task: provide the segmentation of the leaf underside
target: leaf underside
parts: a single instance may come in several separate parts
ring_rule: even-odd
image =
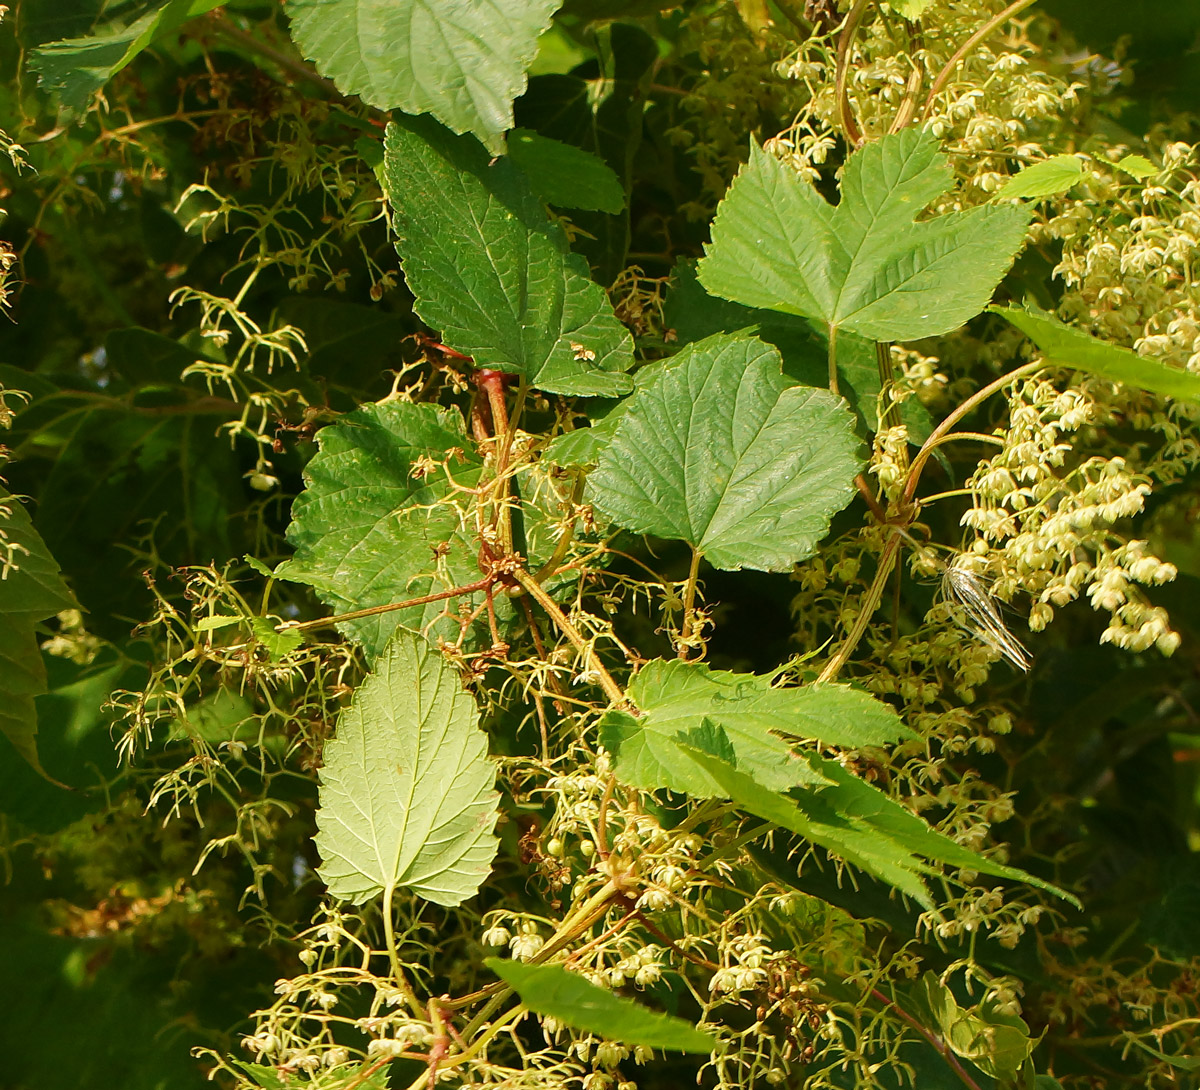
[[[359,905],[388,889],[406,888],[438,905],[455,906],[474,895],[489,872],[499,843],[493,832],[497,817],[494,765],[488,756],[486,735],[478,728],[478,712],[454,668],[429,644],[408,632],[398,632],[339,720],[335,735],[326,745],[321,775],[316,844],[322,860],[318,872],[334,898]]]

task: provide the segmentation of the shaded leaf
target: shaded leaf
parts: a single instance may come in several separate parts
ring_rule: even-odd
[[[992,199],[998,201],[1014,198],[1042,198],[1066,192],[1083,177],[1083,162],[1075,155],[1061,154],[1036,163],[1012,176]]]
[[[507,154],[526,176],[533,191],[546,203],[562,208],[602,211],[613,214],[620,213],[625,206],[625,193],[617,176],[603,160],[583,149],[546,137],[527,129],[514,129],[507,137]]]
[[[561,0],[461,0],[453,4],[426,0],[288,0],[286,7],[296,45],[343,94],[356,95],[381,110],[400,110],[410,114],[430,113],[457,133],[473,132],[496,153],[503,151],[500,135],[513,125],[512,102],[526,86],[526,71],[536,55],[538,38],[547,28]]]
[[[680,1018],[652,1011],[634,1001],[620,997],[557,965],[532,965],[510,960],[486,958],[485,965],[517,992],[523,1004],[535,1013],[551,1017],[574,1028],[629,1045],[685,1052],[709,1053],[717,1044],[712,1036]]]
[[[991,307],[991,311],[1001,316],[1015,326],[1037,345],[1047,363],[1077,369],[1148,391],[1176,398],[1200,399],[1200,375],[1168,366],[1153,359],[1141,356],[1132,350],[1108,343],[1062,323],[1050,314],[1011,307]]]
[[[970,1009],[961,1008],[950,991],[933,972],[926,972],[914,990],[913,1003],[926,1017],[941,1038],[955,1054],[971,1062],[987,1075],[1006,1082],[1015,1079],[1036,1044],[1023,1020],[1017,1016],[999,1011],[993,1002],[985,1001]]]
[[[850,156],[843,173],[841,203],[833,208],[791,168],[755,145],[719,207],[698,277],[708,292],[747,305],[820,319],[831,331],[845,329],[874,340],[909,340],[949,332],[983,310],[1022,242],[1030,211],[1016,205],[991,205],[916,222],[914,217],[949,188],[950,172],[934,136],[911,128],[870,143]]]
[[[930,7],[932,0],[890,0],[890,6],[901,15],[910,20],[914,20]]]
[[[43,45],[32,53],[28,67],[39,74],[39,85],[75,114],[85,112],[96,92],[154,41],[176,29],[186,21],[220,6],[226,0],[167,0],[158,4],[127,26],[106,28],[99,33],[85,37],[68,39]]]
[[[315,842],[322,860],[318,872],[333,897],[358,905],[390,889],[405,888],[438,905],[455,906],[473,896],[489,872],[499,842],[492,832],[497,819],[494,765],[488,757],[486,735],[478,728],[478,714],[454,667],[426,642],[407,632],[398,632],[339,720],[335,735],[325,748]]]
[[[408,119],[388,125],[382,181],[393,208],[398,253],[421,320],[440,331],[447,345],[474,358],[474,365],[522,374],[531,385],[556,394],[619,396],[633,388],[630,378],[622,373],[632,365],[631,336],[617,320],[602,288],[589,279],[585,261],[569,251],[562,229],[551,223],[522,173],[507,158],[491,162],[482,147],[470,137],[456,137],[424,119]]]
[[[59,569],[21,502],[0,485],[0,694],[0,730],[26,761],[41,772],[36,741],[38,725],[35,698],[46,691],[46,674],[37,634],[37,624],[53,614],[78,606]]]
[[[781,375],[779,353],[755,337],[716,335],[682,350],[630,403],[588,483],[588,500],[603,514],[625,529],[690,543],[718,569],[784,570],[811,554],[828,529],[830,517],[849,502],[859,464],[852,418],[841,401],[823,390],[792,385]]]

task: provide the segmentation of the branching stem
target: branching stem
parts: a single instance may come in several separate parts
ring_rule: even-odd
[[[583,656],[589,668],[596,676],[601,687],[614,705],[621,705],[627,702],[625,693],[604,666],[595,651],[553,599],[542,587],[531,574],[519,568],[512,576],[542,607],[563,633]]]
[[[958,1058],[941,1037],[924,1026],[914,1017],[877,989],[873,988],[870,991],[871,996],[895,1012],[898,1017],[921,1035],[943,1058],[947,1064],[969,1090],[981,1090],[979,1085],[964,1068]]]
[[[683,616],[680,634],[680,644],[678,650],[678,658],[686,660],[689,656],[689,644],[694,634],[695,604],[697,590],[698,574],[701,552],[692,545],[692,554],[688,577],[684,588],[683,601]]]
[[[459,586],[447,590],[407,600],[302,622],[284,622],[276,626],[276,632],[301,631],[382,614],[402,609],[486,590],[496,582],[497,578],[496,574],[490,574],[473,583]]]
[[[865,141],[850,108],[848,89],[848,74],[850,49],[859,25],[871,0],[857,0],[847,16],[838,43],[836,61],[836,93],[841,127],[852,147],[857,148]],[[831,389],[836,393],[836,380],[831,374]]]

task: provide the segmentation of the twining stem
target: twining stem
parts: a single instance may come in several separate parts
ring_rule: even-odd
[[[916,112],[918,95],[924,78],[924,70],[915,55],[924,46],[923,37],[918,31],[910,34],[909,53],[913,67],[906,85],[904,96],[900,107],[889,129],[890,134],[898,133],[911,123]]]
[[[337,615],[301,622],[284,622],[276,626],[276,632],[300,631],[386,613],[485,590],[496,581],[497,575],[490,574],[473,583],[459,586],[443,591],[395,603],[372,607]]]
[[[614,705],[626,704],[625,693],[604,666],[595,651],[556,603],[531,574],[520,568],[512,573],[513,578],[540,604],[562,632],[584,657],[590,670],[595,673],[601,687]]]
[[[850,144],[855,148],[859,147],[864,139],[850,108],[848,86],[849,53],[856,31],[871,0],[858,0],[847,15],[838,43],[836,63],[836,95],[838,106],[840,125]],[[836,393],[836,386],[831,376],[831,388]]]
[[[948,435],[955,424],[990,396],[1018,378],[1044,368],[1044,361],[1038,360],[1019,367],[988,384],[950,412],[931,433],[914,458],[911,465],[902,495],[905,506],[911,503],[923,469],[933,451]]]
[[[683,617],[681,627],[678,658],[686,660],[689,654],[689,644],[694,633],[695,605],[698,577],[698,572],[701,554],[696,547],[692,546],[692,557],[683,597]]]
[[[927,96],[922,112],[922,118],[927,118],[932,110],[935,99],[955,72],[959,64],[972,49],[1001,25],[1033,5],[1037,0],[1015,0],[1010,5],[984,24],[965,41],[951,57],[935,79]]]
[[[504,373],[489,369],[477,371],[477,382],[487,395],[495,444],[495,458],[494,462],[495,480],[492,498],[495,512],[494,519],[502,555],[511,556],[513,551],[513,543],[511,513],[508,506],[509,491],[508,478],[508,469],[514,430],[510,425],[504,385]]]
[[[860,604],[860,610],[852,630],[834,656],[824,668],[818,679],[819,683],[835,680],[865,633],[880,602],[898,552],[902,534],[897,529],[892,532],[879,558],[877,571],[873,581]]]
[[[979,1084],[970,1076],[956,1056],[942,1038],[924,1026],[914,1017],[877,989],[873,988],[869,992],[875,999],[894,1011],[897,1016],[920,1034],[943,1058],[948,1065],[969,1090],[981,1090]]]

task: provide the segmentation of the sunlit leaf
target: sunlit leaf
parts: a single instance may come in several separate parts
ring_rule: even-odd
[[[587,499],[603,514],[627,530],[691,543],[715,568],[781,570],[810,555],[828,531],[830,517],[849,502],[860,465],[852,418],[842,401],[817,388],[791,385],[782,375],[778,351],[754,337],[716,335],[686,348],[632,399],[588,484]]]
[[[358,905],[390,889],[405,888],[436,904],[454,906],[473,896],[490,870],[499,842],[492,832],[497,819],[494,765],[488,756],[486,735],[479,729],[475,703],[464,690],[456,669],[425,641],[407,632],[398,632],[339,720],[334,736],[326,745],[321,773],[316,845],[322,861],[317,871],[334,898]]]
[[[828,745],[855,747],[884,745],[912,735],[892,709],[871,696],[844,685],[773,686],[770,677],[716,670],[702,664],[652,659],[632,680],[626,692],[640,715],[611,710],[601,722],[601,741],[616,757],[615,772],[622,781],[647,790],[665,787],[699,797],[712,797],[717,785],[685,755],[688,740],[708,722],[721,729],[730,744],[736,766],[764,785],[780,791],[801,783],[829,783],[793,754],[783,736],[803,737]]]
[[[536,1013],[551,1017],[574,1028],[629,1045],[685,1052],[709,1053],[717,1045],[714,1037],[681,1018],[649,1010],[639,1003],[620,997],[557,965],[529,965],[517,961],[487,958],[484,964],[516,991],[523,1004]]]
[[[1160,169],[1146,157],[1134,154],[1130,154],[1123,157],[1115,163],[1116,167],[1139,181],[1143,181],[1157,173]]]
[[[719,207],[705,257],[698,266],[699,279],[708,292],[746,305],[819,319],[830,331],[846,329],[873,340],[909,340],[949,332],[983,310],[1021,245],[1031,212],[1017,205],[992,205],[918,221],[924,208],[948,190],[951,174],[934,136],[911,127],[868,144],[850,157],[843,172],[841,203],[833,207],[793,169],[755,145]]]
[[[1083,177],[1083,162],[1076,155],[1062,154],[1040,161],[1022,170],[1007,181],[992,199],[998,201],[1014,198],[1041,198],[1064,193]]]
[[[1062,323],[1050,314],[1011,307],[992,307],[992,312],[1000,315],[1019,329],[1037,345],[1047,363],[1076,369],[1144,390],[1180,399],[1200,399],[1200,375],[1164,364],[1128,349],[1098,339]]]
[[[541,390],[560,394],[618,396],[632,389],[632,380],[622,372],[632,366],[632,339],[616,318],[601,286],[591,281],[585,260],[570,251],[561,228],[551,222],[524,175],[507,157],[492,161],[473,137],[457,137],[426,119],[408,119],[388,125],[381,178],[394,211],[393,224],[407,282],[416,297],[415,311],[454,350],[473,357],[475,366],[519,373]]]
[[[473,132],[497,154],[503,149],[499,136],[513,125],[512,102],[526,87],[526,71],[536,55],[539,36],[546,30],[561,0],[446,0],[288,0],[286,11],[291,20],[291,33],[299,48],[343,94],[356,95],[381,110],[400,110],[410,114],[430,113],[457,133]]]

